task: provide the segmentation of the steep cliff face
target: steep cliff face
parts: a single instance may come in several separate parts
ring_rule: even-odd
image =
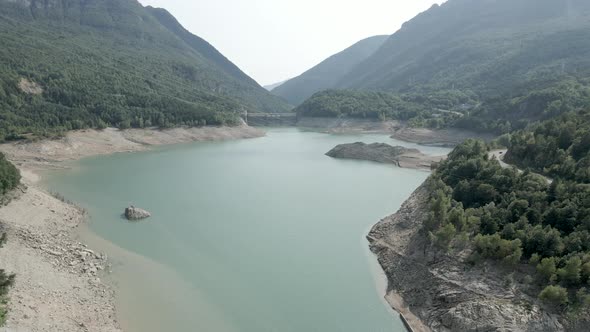
[[[424,327],[417,326],[417,330],[453,331],[562,331],[566,329],[560,321],[561,317],[544,309],[537,304],[537,300],[524,292],[528,286],[522,279],[525,271],[514,271],[514,280],[506,280],[501,267],[485,265],[469,266],[465,261],[469,251],[463,251],[452,256],[427,250],[427,238],[419,232],[429,209],[429,192],[425,184],[414,192],[397,213],[380,221],[370,232],[367,237],[371,244],[371,249],[376,255],[388,278],[388,292],[402,297],[410,312],[419,318]],[[391,302],[395,309],[403,311],[396,303]],[[584,331],[574,326],[567,330]]]

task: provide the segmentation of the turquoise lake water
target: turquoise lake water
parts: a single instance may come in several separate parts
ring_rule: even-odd
[[[277,331],[285,332],[318,331],[404,331],[402,324],[382,299],[385,289],[378,282],[380,272],[364,238],[370,227],[382,218],[396,211],[404,200],[426,179],[429,173],[368,162],[332,159],[323,155],[337,144],[361,141],[418,147],[412,144],[396,141],[385,135],[332,135],[287,128],[268,130],[268,136],[255,139],[220,142],[204,142],[160,148],[147,152],[96,157],[73,163],[71,170],[50,172],[44,176],[44,186],[59,192],[88,209],[90,216],[86,237],[94,239],[93,245],[109,253],[114,263],[111,278],[117,289],[120,320],[126,331],[235,331],[254,332]],[[122,210],[130,204],[149,210],[154,216],[144,222],[130,223],[121,218]],[[449,149],[420,146],[423,152],[436,155],[446,154]]]

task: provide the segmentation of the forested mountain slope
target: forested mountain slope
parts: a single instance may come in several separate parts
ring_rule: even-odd
[[[325,90],[315,94],[300,105],[294,109],[300,117],[344,117],[375,120],[384,120],[391,119],[407,121],[414,126],[422,126],[438,128],[462,119],[464,115],[460,105],[472,105],[477,102],[477,97],[473,94],[465,94],[458,90],[434,92],[429,94],[413,93],[407,93],[403,94],[374,91],[356,90]]]
[[[379,48],[389,36],[374,36],[369,38],[362,40],[341,52],[334,55],[297,77],[287,81],[271,91],[272,93],[285,99],[290,103],[294,105],[298,105],[318,91],[335,87],[336,83],[349,71],[369,56]]]
[[[189,125],[235,123],[242,111],[269,112],[288,111],[289,105],[267,92],[205,41],[183,29],[173,17],[163,10],[142,7],[136,0],[86,0],[44,1],[0,0],[0,112],[0,140],[18,138],[24,135],[45,136],[67,130],[91,127],[117,126],[123,128],[129,127]]]
[[[146,10],[152,14],[160,23],[176,35],[197,52],[218,66],[236,79],[256,85],[258,84],[255,81],[240,70],[236,65],[231,62],[222,54],[204,39],[194,35],[187,30],[167,11],[165,9],[148,6]]]
[[[431,199],[430,213],[423,225],[423,234],[428,236],[432,250],[447,253],[454,258],[463,256],[466,269],[485,265],[485,261],[497,261],[495,271],[517,281],[513,286],[545,303],[546,309],[559,313],[573,330],[585,330],[590,316],[590,297],[587,288],[590,277],[590,147],[590,117],[588,111],[566,113],[550,120],[535,124],[514,133],[506,141],[509,146],[506,161],[519,165],[524,171],[502,166],[494,157],[490,157],[489,148],[484,142],[470,140],[459,146],[438,167],[428,182]],[[533,172],[551,176],[550,180]]]
[[[583,0],[450,0],[440,6],[436,5],[412,19],[386,41],[382,47],[339,81],[338,88],[358,88],[397,91],[411,89],[431,90],[436,89],[470,89],[486,95],[495,94],[536,84],[545,85],[564,76],[586,77],[590,71],[590,2]]]
[[[454,99],[445,96],[465,95],[469,98],[456,99],[459,103],[444,106],[446,102],[418,106],[424,109],[412,122],[419,125],[454,126],[504,133],[523,128],[532,121],[545,120],[566,112],[580,110],[590,105],[590,2],[581,0],[449,0],[440,6],[436,5],[407,22],[372,55],[353,69],[335,85],[349,101],[355,97],[345,91],[360,90],[378,91],[399,95],[403,100],[410,96],[419,96],[428,101],[432,95],[443,96],[444,101]],[[323,98],[322,108],[327,108],[326,102],[342,106],[337,113],[350,114],[350,105],[331,98]],[[372,109],[366,108],[364,114],[375,113]],[[440,114],[440,110],[447,111],[446,115]],[[392,109],[388,114],[399,113]]]

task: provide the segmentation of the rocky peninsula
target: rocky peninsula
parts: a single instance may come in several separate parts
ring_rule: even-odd
[[[472,266],[466,260],[470,253],[469,249],[449,254],[435,252],[428,247],[428,238],[420,231],[429,211],[429,192],[427,184],[423,184],[411,196],[396,213],[382,220],[374,226],[367,237],[372,251],[376,254],[388,280],[386,299],[395,310],[401,312],[415,331],[561,331],[565,330],[557,315],[543,308],[535,297],[528,295],[526,291],[530,286],[526,280],[527,271],[514,271],[513,279],[507,280],[500,266],[491,266],[489,262]],[[585,330],[568,326],[568,330],[579,331]]]
[[[431,165],[445,158],[444,156],[431,156],[423,154],[419,150],[407,148],[400,146],[393,146],[383,143],[377,143],[367,144],[360,142],[339,145],[325,154],[334,158],[364,160],[395,165],[399,167],[416,169],[431,170]]]

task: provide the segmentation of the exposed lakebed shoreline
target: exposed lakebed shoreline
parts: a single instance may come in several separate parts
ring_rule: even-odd
[[[301,128],[307,128],[333,134],[352,133],[384,133],[390,135],[392,139],[429,146],[453,147],[470,138],[481,139],[485,141],[492,141],[496,136],[492,134],[454,128],[444,129],[419,128],[411,127],[405,122],[395,120],[377,121],[367,119],[345,118],[303,117],[298,119],[297,126]]]
[[[113,128],[108,128],[104,130],[83,130],[70,132],[63,138],[52,140],[43,140],[35,142],[5,144],[0,146],[0,150],[19,168],[27,170],[42,170],[65,167],[63,162],[77,160],[87,157],[115,153],[145,151],[154,146],[168,145],[201,141],[214,141],[260,137],[265,135],[264,130],[243,125],[235,127],[212,127],[178,128],[164,130],[152,129],[138,129],[120,130]]]
[[[246,126],[231,127],[179,128],[167,130],[138,129],[123,131],[111,128],[100,131],[90,130],[70,132],[62,139],[0,145],[0,149],[21,171],[23,185],[13,193],[10,202],[0,208],[0,218],[2,229],[8,236],[7,242],[0,252],[1,267],[9,273],[16,273],[17,277],[9,296],[9,313],[6,325],[1,331],[121,331],[117,317],[114,289],[102,280],[108,276],[111,264],[106,254],[94,250],[81,242],[78,230],[85,222],[87,217],[85,211],[57,195],[52,195],[39,186],[39,171],[68,167],[65,162],[92,156],[123,152],[145,151],[152,146],[186,143],[195,141],[252,138],[264,136],[264,131]]]
[[[78,240],[75,230],[86,220],[84,211],[49,195],[25,178],[29,185],[20,187],[21,195],[0,209],[0,219],[3,229],[7,234],[7,242],[0,252],[0,259],[3,269],[17,275],[15,282],[9,293],[9,313],[5,328],[10,331],[119,331],[115,308],[113,289],[102,282],[103,275],[110,269],[106,254],[92,250]]]
[[[51,274],[60,279],[55,284],[80,287],[84,287],[84,291],[74,291],[71,298],[50,290],[48,286],[35,286],[35,282],[20,278],[12,293],[13,300],[26,298],[18,294],[30,294],[34,288],[38,287],[48,303],[58,303],[63,308],[71,308],[72,303],[84,303],[84,311],[76,312],[78,316],[72,319],[68,318],[72,311],[64,309],[61,312],[52,307],[38,307],[32,304],[38,311],[26,309],[31,305],[28,301],[18,300],[11,304],[11,315],[8,322],[8,327],[22,327],[37,331],[49,330],[43,327],[53,323],[57,329],[65,331],[86,331],[98,326],[100,331],[119,330],[114,307],[114,294],[111,288],[97,280],[101,270],[108,269],[108,263],[101,253],[95,256],[98,262],[92,262],[97,271],[95,277],[89,264],[79,266],[79,271],[67,265],[72,263],[71,257],[81,260],[80,252],[87,248],[77,241],[76,229],[84,220],[83,212],[72,206],[54,198],[36,187],[35,183],[40,179],[34,171],[56,168],[67,168],[64,162],[80,159],[86,157],[121,152],[144,151],[152,146],[204,140],[251,138],[263,136],[264,132],[254,128],[244,126],[233,128],[212,128],[174,129],[169,131],[149,130],[139,130],[121,131],[113,129],[102,131],[89,130],[69,133],[66,138],[54,141],[45,141],[23,144],[9,144],[0,147],[14,163],[19,166],[29,187],[24,196],[30,193],[34,194],[29,200],[21,198],[16,200],[3,210],[8,213],[1,218],[8,220],[9,244],[0,254],[18,256],[22,252],[30,251],[32,257],[51,265],[51,269],[43,272],[25,270],[27,263],[21,263],[21,268],[8,264],[7,270],[21,275],[33,274],[42,279],[45,274]],[[39,212],[40,224],[45,223],[49,215],[58,214],[53,223],[63,223],[57,236],[66,240],[57,246],[66,256],[57,263],[53,254],[48,254],[43,245],[37,248],[22,236],[16,229],[27,223],[15,212],[14,207],[37,203],[40,199],[51,203],[51,208]],[[43,234],[53,234],[46,228],[33,229],[37,237]],[[105,301],[95,301],[93,294],[99,294]],[[85,292],[89,294],[85,301],[78,298]],[[69,224],[62,220],[73,218],[77,222]],[[53,300],[52,296],[63,298],[63,302]],[[363,133],[363,129],[353,129],[352,132]],[[52,239],[48,237],[44,240],[50,245]],[[73,279],[69,281],[63,275],[65,274]],[[338,133],[349,132],[341,128]],[[30,295],[29,299],[39,298]],[[102,316],[96,312],[103,312]]]

